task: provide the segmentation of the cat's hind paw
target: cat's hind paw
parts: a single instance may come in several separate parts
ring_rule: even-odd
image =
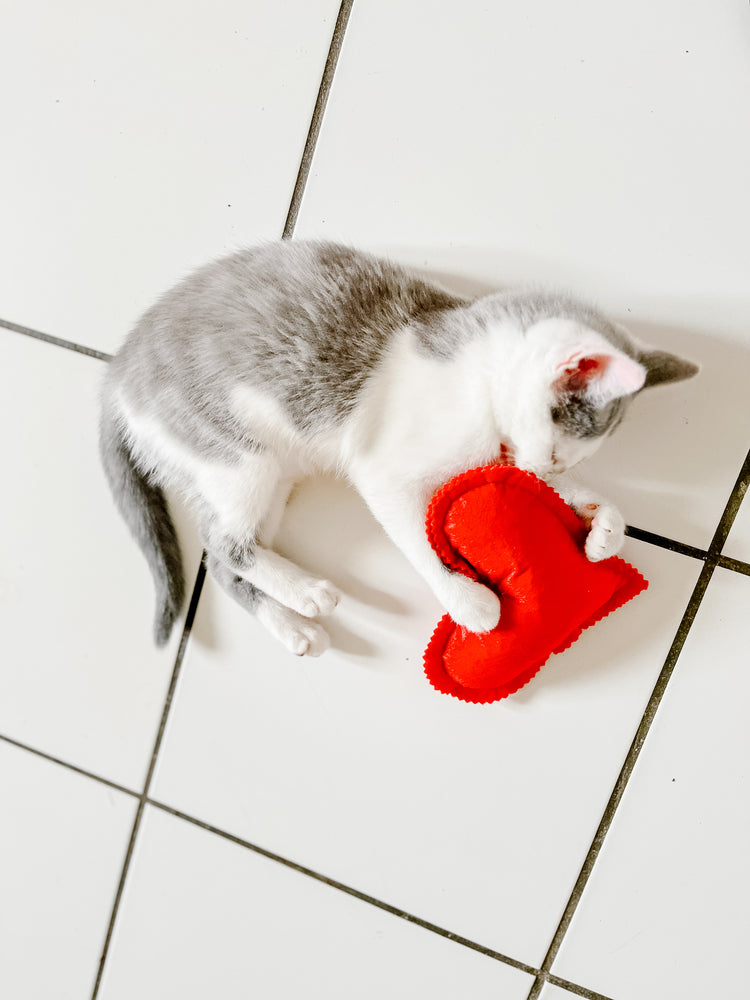
[[[330,646],[330,638],[327,632],[316,622],[309,619],[269,598],[265,598],[260,604],[257,611],[257,617],[282,644],[292,653],[297,656],[321,656]]]

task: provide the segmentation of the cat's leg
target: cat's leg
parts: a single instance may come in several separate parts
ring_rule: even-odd
[[[267,548],[271,547],[281,525],[289,498],[295,485],[295,480],[290,477],[281,477],[276,484],[267,511],[258,529],[258,543]]]
[[[625,522],[617,507],[589,489],[577,483],[571,478],[561,476],[550,480],[550,484],[589,527],[589,531],[585,543],[585,551],[589,561],[600,561],[619,553],[624,543],[625,533]]]
[[[270,549],[257,546],[244,558],[238,559],[230,558],[225,561],[238,575],[286,607],[307,618],[331,615],[340,600],[340,594],[333,584],[308,573],[289,560]]]
[[[355,484],[374,515],[392,539],[427,582],[446,611],[455,622],[473,632],[489,632],[497,625],[500,617],[500,601],[496,594],[487,587],[447,568],[432,549],[426,534],[425,523],[428,505],[432,492],[421,484],[409,482],[389,487],[381,482],[382,470],[376,475],[370,476],[361,468],[354,477]]]
[[[269,545],[280,523],[293,480],[284,471],[278,459],[272,453],[260,452],[246,458],[240,467],[205,474],[201,483],[201,492],[206,504],[203,525],[204,546],[215,558],[235,574],[283,606],[307,618],[330,614],[338,603],[339,593],[331,583],[313,576],[271,549]]]
[[[264,626],[291,652],[296,655],[320,656],[330,645],[330,639],[325,630],[315,622],[298,614],[267,595],[237,574],[216,557],[208,554],[207,569],[225,591],[244,608],[253,613]]]

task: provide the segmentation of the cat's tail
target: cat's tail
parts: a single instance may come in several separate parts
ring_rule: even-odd
[[[140,471],[133,458],[124,429],[123,423],[105,389],[102,410],[99,441],[102,464],[118,509],[146,558],[154,580],[156,592],[156,612],[154,626],[155,643],[160,646],[166,643],[184,602],[185,586],[180,550],[175,529],[162,490]]]

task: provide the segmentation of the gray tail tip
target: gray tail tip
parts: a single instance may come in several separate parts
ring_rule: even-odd
[[[159,615],[156,619],[154,625],[154,639],[156,646],[161,648],[166,645],[171,635],[175,620],[175,616],[172,613]]]
[[[174,625],[180,614],[181,604],[174,604],[170,602],[163,605],[157,609],[154,625],[154,640],[157,647],[162,647],[166,645],[172,633]]]
[[[175,623],[180,616],[185,600],[185,582],[181,566],[177,558],[171,567],[171,571],[166,578],[164,586],[157,589],[156,612],[154,622],[154,640],[157,647],[163,647],[169,640]]]

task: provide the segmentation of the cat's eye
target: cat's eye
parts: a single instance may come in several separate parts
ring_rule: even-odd
[[[550,412],[551,418],[553,423],[557,424],[561,422],[562,418],[562,412],[561,408],[557,407],[552,407]]]

